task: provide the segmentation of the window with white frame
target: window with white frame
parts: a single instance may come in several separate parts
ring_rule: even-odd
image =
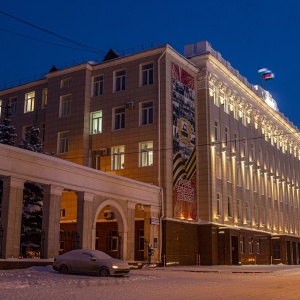
[[[34,111],[35,93],[34,91],[32,92],[26,93],[25,96],[24,109],[24,113],[30,112]]]
[[[244,245],[244,236],[240,236],[240,252],[243,253],[244,253],[245,250],[243,249],[245,248]]]
[[[225,126],[225,144],[224,142],[225,146],[226,148],[228,145],[229,139],[230,141],[229,128]]]
[[[44,88],[42,92],[42,109],[43,109],[47,107],[48,97],[48,88]]]
[[[229,114],[229,101],[227,96],[225,96],[224,99],[224,112],[228,114]]]
[[[153,101],[146,101],[148,102],[144,102],[140,103],[140,125],[146,125],[153,124]]]
[[[221,196],[218,192],[216,196],[217,204],[216,202],[217,206],[217,215],[222,215],[222,203]]]
[[[241,172],[240,165],[237,165],[236,168],[236,176],[237,186],[241,186]]]
[[[59,132],[58,135],[58,153],[60,154],[67,153],[69,150],[69,132],[67,131],[65,132]]]
[[[252,162],[255,162],[255,146],[252,142],[250,148],[250,158]]]
[[[141,86],[148,85],[154,84],[153,83],[153,63],[149,63],[141,65],[141,70],[140,68],[141,76]]]
[[[241,201],[242,200],[237,199],[236,201],[237,207],[237,216],[238,220],[241,220],[242,218],[241,202]]]
[[[222,177],[221,174],[221,158],[218,156],[216,156],[216,176],[217,178],[221,178]]]
[[[245,187],[246,189],[250,189],[250,178],[249,169],[247,168],[245,168]]]
[[[217,100],[215,87],[209,87],[209,97],[214,103],[214,104],[218,106],[216,103]]]
[[[249,254],[252,254],[253,252],[253,239],[254,238],[250,237],[248,239],[248,246]]]
[[[114,83],[115,87],[114,91],[116,92],[125,90],[126,86],[126,70],[122,70],[118,71],[115,71],[114,74]]]
[[[60,101],[60,117],[66,117],[71,115],[71,109],[72,95],[71,94],[67,95],[61,96]]]
[[[93,77],[93,89],[92,93],[93,97],[94,97],[98,96],[103,95],[104,78],[104,76],[102,75],[97,76]]]
[[[253,191],[256,192],[257,192],[257,177],[256,172],[257,171],[253,170]]]
[[[16,115],[17,113],[17,97],[11,97],[10,99],[11,107],[11,111],[12,115]]]
[[[111,153],[112,153],[111,157],[112,161],[111,168],[113,170],[119,170],[124,169],[125,153],[125,147],[123,144],[122,146],[118,146],[112,147],[112,149]]]
[[[233,113],[234,119],[238,120],[239,118],[239,111],[238,106],[236,103],[233,108]]]
[[[95,111],[97,112],[92,112],[90,115],[90,134],[97,134],[102,132],[102,111]]]
[[[139,143],[140,159],[140,167],[153,166],[153,141],[147,141],[149,142],[145,142]]]
[[[220,92],[219,91],[218,100],[218,104],[222,104],[223,106],[224,102],[224,94]]]
[[[226,177],[228,182],[231,182],[232,181],[231,172],[231,163],[229,159],[226,161]]]
[[[246,221],[249,222],[250,220],[250,211],[249,202],[247,202],[245,203],[246,213]]]
[[[232,198],[233,197],[229,196],[227,198],[227,205],[228,213],[228,217],[232,218],[233,216],[233,211],[232,202]]]
[[[220,133],[219,122],[217,121],[215,121],[214,128],[214,141],[216,142],[220,141]]]
[[[116,130],[124,129],[125,127],[125,106],[123,106],[121,107],[113,108],[113,129]]]
[[[61,80],[61,88],[70,87],[72,86],[72,78],[68,78]]]

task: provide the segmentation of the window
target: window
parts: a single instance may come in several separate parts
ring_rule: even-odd
[[[148,141],[150,142],[143,142],[139,144],[140,158],[140,167],[151,166],[153,165],[153,141]]]
[[[228,196],[227,199],[227,205],[228,213],[228,217],[232,218],[233,217],[232,210],[232,197]]]
[[[254,238],[250,237],[248,239],[248,246],[249,254],[252,254],[253,252],[253,239]]]
[[[92,112],[90,118],[90,123],[91,121],[90,128],[90,134],[97,134],[102,132],[102,111],[95,111],[97,112]]]
[[[227,147],[228,146],[229,136],[229,128],[227,127],[225,127],[225,146]]]
[[[248,168],[245,168],[245,187],[246,189],[250,189],[250,177]]]
[[[240,236],[240,252],[243,253],[244,253],[244,236]]]
[[[261,254],[261,239],[259,238],[257,238],[256,246],[256,250],[257,254]]]
[[[42,92],[42,109],[43,109],[47,107],[48,97],[48,88],[44,88]]]
[[[257,192],[257,177],[254,169],[253,174],[253,191],[256,192]]]
[[[236,176],[237,186],[241,186],[241,170],[239,165],[237,165],[236,170]]]
[[[227,160],[226,163],[226,177],[228,182],[231,182],[232,181],[231,174],[231,165],[230,160]]]
[[[251,143],[250,150],[250,158],[253,163],[255,160],[255,147],[253,143]]]
[[[60,212],[60,216],[61,218],[65,218],[66,216],[66,209],[61,209]]]
[[[11,107],[11,111],[12,115],[16,115],[17,113],[17,97],[14,97],[10,98]]]
[[[242,219],[241,206],[241,201],[237,199],[236,201],[237,205],[237,214],[238,220],[241,220]]]
[[[247,202],[245,203],[246,209],[246,221],[249,222],[250,220],[250,211],[249,202]]]
[[[119,242],[118,231],[111,231],[111,246],[110,251],[118,251]]]
[[[262,206],[262,212],[261,210],[262,220],[262,225],[265,225],[265,208],[266,207]]]
[[[280,249],[280,239],[272,239],[273,251],[273,259],[279,259],[281,258]]]
[[[140,124],[142,125],[146,125],[153,124],[153,101],[148,101],[150,102],[142,102],[140,105],[140,120],[141,120]]]
[[[98,96],[103,95],[103,89],[104,79],[103,75],[99,75],[101,76],[97,76],[93,78],[93,89],[92,93],[93,97],[94,97]]]
[[[113,125],[113,129],[115,130],[124,129],[125,127],[125,105],[124,107],[114,108],[113,109],[113,121],[114,121]]]
[[[61,88],[69,87],[72,86],[72,78],[69,78],[61,80]]]
[[[34,111],[35,92],[29,92],[31,93],[26,93],[25,95],[24,112],[25,113]]]
[[[258,205],[254,204],[254,215],[256,225],[258,222],[258,211],[257,206]]]
[[[221,196],[218,192],[217,195],[217,215],[221,215],[222,213],[222,209]]]
[[[260,177],[260,182],[261,186],[260,187],[261,191],[261,195],[264,195],[265,193],[265,187],[264,176],[263,173]]]
[[[142,72],[141,80],[141,84],[142,86],[147,85],[149,85],[153,84],[153,63],[149,63],[141,66],[141,74]]]
[[[214,141],[218,142],[219,140],[220,142],[220,138],[219,131],[220,133],[219,128],[219,122],[217,121],[215,121],[214,132]]]
[[[66,96],[61,96],[60,103],[60,117],[64,117],[72,115],[71,114],[71,104],[72,96],[70,95],[64,95]]]
[[[234,105],[233,112],[234,119],[238,120],[239,114],[238,105]]]
[[[117,147],[112,147],[112,155],[111,160],[112,158],[112,164],[111,166],[112,170],[117,170],[124,169],[125,151],[125,146],[115,146]]]
[[[210,87],[209,90],[209,97],[214,103],[215,105],[220,106],[218,105],[217,105],[217,101],[216,92],[214,87]]]
[[[58,134],[58,153],[60,154],[67,153],[69,149],[69,132],[61,132],[59,133]]]
[[[225,96],[224,99],[224,112],[228,114],[229,114],[229,102],[227,96]]]
[[[234,148],[235,152],[237,152],[238,146],[238,135],[239,134],[235,133],[234,138]]]
[[[221,178],[221,158],[218,156],[216,156],[216,176],[217,178]]]
[[[100,170],[101,168],[101,158],[100,151],[94,150],[92,150],[91,153],[91,166],[93,169]]]
[[[138,233],[139,239],[139,251],[144,251],[144,246],[145,242],[144,237],[144,229],[139,229]]]
[[[126,84],[126,70],[119,70],[121,71],[117,71],[114,73],[115,77],[115,90],[116,92],[120,91],[125,90]]]

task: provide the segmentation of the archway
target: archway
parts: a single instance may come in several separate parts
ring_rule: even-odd
[[[112,200],[106,200],[98,206],[95,214],[93,222],[92,243],[92,248],[98,250],[102,251],[113,257],[122,259],[126,258],[127,252],[127,240],[128,226],[127,219],[125,215],[124,210],[120,204],[116,201]]]

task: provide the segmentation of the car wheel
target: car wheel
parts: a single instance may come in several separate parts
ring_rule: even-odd
[[[69,271],[67,266],[66,265],[62,265],[59,270],[60,273],[63,274],[68,274]]]
[[[110,272],[109,271],[106,267],[102,267],[99,271],[99,276],[102,277],[109,277],[110,276]]]

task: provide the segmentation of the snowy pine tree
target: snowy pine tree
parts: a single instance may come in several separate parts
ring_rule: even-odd
[[[25,139],[22,140],[22,144],[19,145],[20,149],[21,148],[35,152],[37,152],[41,153],[42,151],[43,146],[42,141],[39,137],[40,132],[40,128],[38,125],[37,121],[37,117],[35,117],[35,119],[29,131],[27,131],[25,135]]]
[[[12,116],[11,107],[11,102],[8,100],[6,105],[5,108],[4,114],[3,125],[0,125],[0,143],[10,145],[14,145],[14,139],[17,135],[15,133],[15,127],[11,125],[11,121],[10,117]]]
[[[42,227],[43,203],[43,190],[41,186],[35,183],[26,182],[24,185],[23,200],[22,224],[21,227],[21,251],[23,257],[38,257],[41,251]]]

